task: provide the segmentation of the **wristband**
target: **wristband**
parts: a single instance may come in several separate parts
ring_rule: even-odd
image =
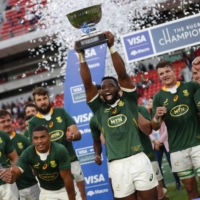
[[[154,117],[153,120],[155,123],[159,123],[161,120],[161,118],[157,119]]]
[[[84,53],[80,52],[82,53],[78,53],[80,63],[85,63],[86,61]]]
[[[114,45],[111,47],[110,47],[109,51],[110,49],[110,54],[113,54],[117,51]]]

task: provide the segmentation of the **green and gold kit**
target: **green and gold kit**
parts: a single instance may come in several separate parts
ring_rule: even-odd
[[[144,149],[144,153],[147,155],[151,162],[157,161],[156,160],[156,159],[152,145],[149,136],[144,133],[139,129],[140,140]],[[151,119],[150,115],[148,111],[144,106],[139,106],[138,104],[138,112],[146,119],[150,121],[151,121]]]
[[[197,109],[194,100],[194,95],[196,91],[200,88],[198,84],[194,82],[177,82],[177,88],[175,93],[170,92],[164,87],[154,96],[153,103],[153,114],[155,116],[156,108],[162,106],[166,106],[167,112],[163,117],[167,127],[168,135],[169,148],[171,153],[179,151],[195,146],[200,145],[200,124],[197,117]]]
[[[34,171],[40,183],[40,187],[45,189],[48,190],[58,190],[64,187],[65,187],[64,182],[60,174],[60,171],[65,170],[67,170],[71,168],[69,155],[66,149],[63,145],[53,142],[51,142],[51,146],[49,151],[49,155],[47,157],[45,161],[41,160],[35,148],[36,147],[32,145],[25,150],[24,151],[19,158],[16,164],[18,166],[24,170],[28,164],[29,165],[30,165]]]
[[[93,139],[94,138],[95,139],[96,138],[100,138],[101,134],[101,131],[96,119],[97,118],[93,115],[90,120],[90,127]]]
[[[37,182],[34,175],[33,176],[32,170],[28,164],[24,170],[24,172],[16,181],[16,185],[17,183],[18,190],[21,190],[32,186],[36,184]],[[14,131],[12,134],[12,138],[11,140],[17,152],[18,156],[20,156],[25,149],[31,145],[31,142],[24,136],[20,134],[16,134]],[[8,159],[7,161],[8,165],[10,165],[10,161]]]
[[[122,97],[113,105],[109,105],[101,100],[99,96],[91,102],[88,102],[89,107],[91,108],[94,113],[99,125],[101,129],[101,133],[104,135],[106,143],[107,152],[107,156],[109,161],[120,159],[136,154],[144,150],[140,142],[137,124],[138,120],[138,115],[137,96],[136,91],[130,92],[123,91]]]
[[[7,168],[9,167],[7,163],[7,155],[13,152],[14,151],[14,147],[12,143],[12,142],[7,134],[8,133],[6,133],[2,131],[0,131],[0,164],[1,164],[3,168]],[[0,179],[0,185],[5,184],[5,182]]]
[[[24,136],[28,138],[28,140],[32,141],[31,140],[31,138],[29,134],[28,130],[25,130],[23,134]]]
[[[76,123],[75,122],[69,114],[62,108],[54,108],[50,110],[51,114],[51,118],[49,121],[42,117],[40,114],[36,114],[35,116],[30,119],[28,126],[28,130],[29,134],[31,137],[32,139],[32,132],[35,127],[39,125],[43,125],[48,127],[48,131],[51,136],[51,141],[60,143],[66,147],[69,153],[71,161],[72,162],[77,160],[77,157],[73,147],[72,142],[67,141],[66,136],[67,128],[72,125]]]

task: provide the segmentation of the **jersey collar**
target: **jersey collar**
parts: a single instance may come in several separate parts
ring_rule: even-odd
[[[44,115],[42,115],[42,114],[38,112],[36,115],[36,117],[41,118],[45,118],[42,116],[46,116]],[[52,115],[53,113],[53,108],[51,108],[49,113],[47,115]]]
[[[11,133],[10,139],[12,139],[16,136],[16,132],[12,132],[12,135]]]
[[[179,81],[176,82],[176,87],[178,88],[180,86],[181,82]],[[164,85],[164,87],[162,87],[162,90],[166,92],[168,91],[168,87],[167,89]]]

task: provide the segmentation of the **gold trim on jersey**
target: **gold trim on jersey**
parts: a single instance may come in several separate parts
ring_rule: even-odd
[[[111,107],[106,109],[105,108],[104,113],[105,113],[110,111]]]
[[[135,118],[133,118],[133,120],[136,126],[138,127],[138,124]]]
[[[39,176],[42,180],[49,181],[55,180],[58,176],[60,174],[57,172],[53,173],[47,174],[39,174]]]
[[[38,112],[35,116],[39,118],[43,118],[42,114]],[[50,109],[50,113],[52,116],[53,112],[53,108]]]
[[[3,141],[1,137],[0,138],[0,143],[4,142]]]
[[[13,139],[16,135],[16,132],[12,132],[11,136]]]
[[[170,110],[170,115],[174,117],[178,117],[183,115],[187,113],[189,110],[189,109],[188,105],[183,104],[179,104],[181,105],[178,105],[174,107]]]
[[[34,168],[38,169],[40,164],[40,163],[33,165],[33,169]]]
[[[105,131],[104,133],[104,128],[102,126],[102,130],[101,132],[104,136]]]
[[[107,125],[111,128],[114,128],[122,125],[127,121],[127,117],[126,116],[122,114],[118,114],[118,115],[110,117],[107,121]]]
[[[0,158],[2,156],[2,152],[0,150]]]
[[[166,92],[169,90],[164,86],[163,88],[162,86],[162,90]],[[181,83],[179,82],[181,81],[177,81],[176,86],[179,87]]]

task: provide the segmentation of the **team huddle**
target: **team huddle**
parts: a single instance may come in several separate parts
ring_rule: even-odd
[[[200,123],[198,114],[200,110],[200,86],[197,80],[189,82],[177,82],[173,67],[169,61],[161,61],[157,64],[156,69],[164,87],[153,97],[153,109],[152,118],[145,106],[138,106],[136,88],[126,71],[124,62],[114,47],[114,37],[112,33],[104,32],[108,39],[107,43],[109,48],[114,68],[119,80],[109,76],[103,78],[100,87],[93,84],[91,74],[85,58],[84,51],[77,50],[75,44],[75,49],[78,53],[80,65],[80,73],[85,89],[87,103],[94,114],[90,121],[90,127],[94,144],[94,150],[96,154],[95,161],[98,165],[101,165],[102,142],[106,145],[106,152],[108,160],[108,172],[113,193],[113,199],[134,200],[169,200],[163,191],[162,175],[158,164],[156,160],[149,136],[153,130],[159,130],[163,123],[166,123],[167,130],[172,171],[177,173],[187,192],[188,199],[195,199],[200,198],[195,173],[200,180]],[[11,114],[5,110],[0,110],[0,161],[3,169],[0,169],[0,199],[5,200],[39,200],[86,200],[84,177],[81,167],[71,142],[81,140],[81,135],[72,117],[62,108],[52,108],[47,90],[40,86],[33,91],[34,104],[26,105],[25,112],[27,129],[23,136],[12,132],[12,123]],[[200,78],[200,58],[197,57],[193,62],[193,69]]]

